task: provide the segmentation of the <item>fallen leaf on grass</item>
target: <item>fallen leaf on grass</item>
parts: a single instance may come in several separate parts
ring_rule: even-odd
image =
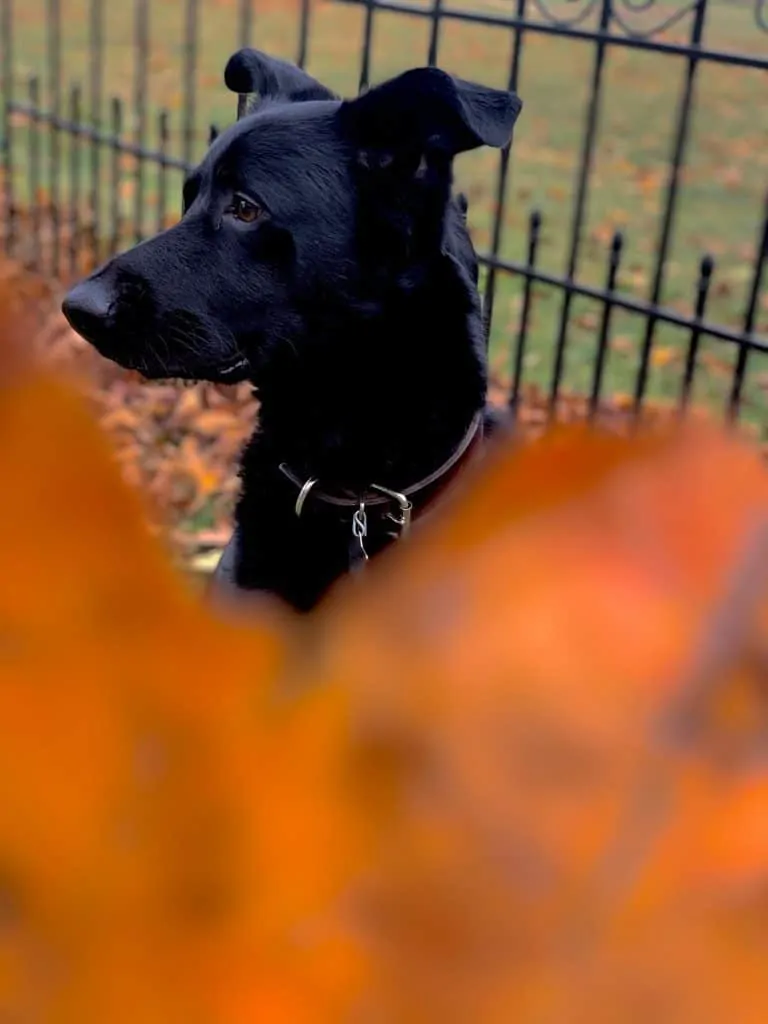
[[[651,365],[656,368],[663,368],[681,360],[681,354],[679,350],[669,346],[656,346],[651,353]]]
[[[709,351],[701,351],[698,357],[700,363],[708,371],[715,374],[732,378],[734,368],[732,362],[721,358]]]
[[[637,168],[635,172],[635,181],[639,189],[642,193],[651,194],[655,193],[660,189],[664,182],[666,173],[664,168]]]
[[[638,342],[634,339],[625,335],[615,335],[610,338],[609,343],[609,348],[614,351],[624,354],[630,354],[635,355],[638,351]]]

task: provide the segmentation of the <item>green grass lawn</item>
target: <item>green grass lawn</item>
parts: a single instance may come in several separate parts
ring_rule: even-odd
[[[663,294],[664,302],[682,314],[692,311],[699,261],[705,251],[715,258],[715,269],[707,317],[735,328],[742,324],[768,179],[768,77],[763,70],[704,63],[698,69],[690,136]],[[684,58],[611,46],[604,63],[601,110],[576,275],[584,284],[599,285],[605,281],[608,244],[615,229],[625,232],[625,249],[619,282],[622,290],[643,299],[649,295],[679,98],[686,69]],[[519,91],[526,104],[517,128],[505,206],[501,257],[524,260],[529,212],[538,208],[544,217],[538,266],[551,273],[562,273],[567,265],[573,204],[594,59],[594,44],[526,32],[519,69]],[[196,153],[203,153],[209,122],[225,125],[234,118],[235,99],[222,87],[222,66],[237,44],[237,0],[201,0]],[[152,5],[149,68],[150,131],[146,141],[156,145],[155,120],[161,105],[171,112],[171,151],[179,154],[182,112],[183,2],[165,0]],[[359,74],[364,12],[361,8],[316,0],[313,9],[308,70],[342,93],[354,94]],[[512,37],[507,30],[449,21],[441,29],[440,64],[450,71],[502,87],[509,73]],[[382,12],[375,18],[372,78],[376,81],[426,60],[430,27],[429,20]],[[132,4],[108,4],[105,91],[126,101],[125,133],[130,139],[136,128],[132,111],[135,65]],[[469,197],[474,239],[481,251],[490,245],[499,156],[484,150],[460,158],[457,179]],[[536,286],[523,380],[547,387],[563,297],[555,288]],[[716,49],[768,55],[768,34],[756,28],[749,5],[711,3],[704,44]],[[600,305],[578,298],[572,307],[563,387],[582,391],[590,387]],[[45,4],[40,0],[16,3],[16,82],[21,94],[31,73],[47,77]],[[628,393],[633,389],[644,323],[637,315],[615,311],[604,393]],[[658,327],[649,390],[651,397],[671,400],[679,393],[689,332],[676,328]],[[519,278],[499,276],[490,354],[497,374],[508,374],[510,351],[518,330],[522,296]],[[89,58],[86,0],[62,0],[64,96],[73,81],[87,86]],[[693,399],[725,407],[736,352],[728,344],[706,338],[701,345]],[[253,43],[276,54],[294,57],[298,39],[297,3],[256,3]],[[768,356],[754,352],[749,363],[743,415],[768,432]],[[29,202],[28,127],[17,118],[13,135],[20,199]],[[134,216],[136,170],[131,158],[120,159],[119,213],[127,225]],[[158,187],[156,171],[148,167],[142,214],[146,232],[157,224]],[[70,195],[68,140],[64,137],[57,188],[64,198]],[[634,15],[636,25],[659,20],[682,5],[658,3],[652,11]],[[178,210],[180,176],[172,171],[167,178],[167,209]],[[496,13],[513,8],[510,0],[474,0],[475,4]],[[682,41],[690,27],[686,18],[662,38]],[[768,298],[762,297],[757,329],[768,334]],[[49,131],[39,132],[42,166],[47,166]],[[552,8],[569,15],[573,5],[553,0]],[[112,169],[107,150],[101,160],[106,182]],[[51,191],[49,178],[43,175],[42,191]]]

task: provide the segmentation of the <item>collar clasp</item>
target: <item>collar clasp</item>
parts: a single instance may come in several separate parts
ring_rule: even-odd
[[[400,528],[400,536],[404,537],[408,534],[411,524],[413,505],[407,496],[403,493],[394,491],[379,485],[371,484],[372,489],[390,498],[398,504],[399,508],[399,516],[387,512],[387,517]]]

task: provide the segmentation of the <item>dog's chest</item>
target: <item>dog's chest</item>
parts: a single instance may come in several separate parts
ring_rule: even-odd
[[[270,498],[263,491],[259,502],[246,493],[238,506],[236,530],[222,557],[214,579],[214,589],[222,596],[235,597],[239,591],[262,591],[274,594],[298,610],[306,610],[314,606],[338,578],[347,574],[363,572],[372,560],[398,540],[397,528],[383,514],[363,511],[359,508],[339,510],[313,507],[303,509],[301,517],[295,514],[295,502]]]

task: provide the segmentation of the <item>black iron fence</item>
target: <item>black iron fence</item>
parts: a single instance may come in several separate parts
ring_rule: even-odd
[[[515,409],[533,382],[554,406],[563,392],[581,391],[591,412],[607,400],[638,411],[646,400],[717,402],[728,418],[743,416],[768,431],[768,301],[763,295],[768,233],[768,0],[327,0],[135,1],[118,7],[100,0],[1,1],[3,245],[9,254],[50,275],[73,277],[114,250],[163,227],[177,214],[180,180],[216,129],[210,121],[235,116],[220,82],[224,59],[235,46],[250,43],[290,56],[339,89],[353,90],[409,64],[428,62],[518,90],[526,102],[515,145],[491,164],[486,153],[468,172],[470,209],[482,258],[485,314],[495,371],[504,379]]]

